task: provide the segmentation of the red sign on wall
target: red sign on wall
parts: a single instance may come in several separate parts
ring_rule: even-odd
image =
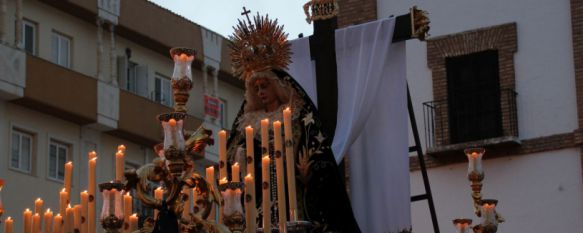
[[[220,111],[220,99],[212,96],[206,95],[204,96],[205,108],[205,115],[209,116],[216,119],[217,118],[219,117]]]

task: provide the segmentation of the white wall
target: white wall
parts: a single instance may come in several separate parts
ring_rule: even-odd
[[[583,227],[583,200],[583,186],[580,149],[566,149],[564,150],[501,158],[484,160],[484,167],[485,177],[482,190],[484,199],[490,198],[499,200],[498,210],[507,221],[499,226],[499,232],[528,232],[535,233],[558,232],[579,232]],[[473,213],[470,183],[467,179],[467,164],[454,164],[429,170],[429,177],[441,232],[455,232],[451,222],[454,218],[465,217],[473,219],[475,224],[481,222]],[[419,233],[433,232],[427,201],[420,201],[412,204],[413,231]],[[422,194],[424,190],[420,171],[411,172],[411,183],[412,195]]]
[[[519,134],[521,139],[531,138],[569,132],[577,128],[577,114],[571,34],[570,10],[569,1],[533,0],[511,1],[497,0],[489,1],[467,0],[421,1],[377,0],[379,18],[407,13],[411,6],[416,5],[421,9],[428,11],[431,22],[429,38],[512,22],[517,23],[518,50],[515,56],[515,65]],[[426,44],[418,41],[407,41],[407,73],[419,129],[423,131],[422,102],[433,100],[431,74],[426,61]]]

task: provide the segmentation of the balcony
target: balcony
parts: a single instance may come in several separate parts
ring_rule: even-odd
[[[499,148],[519,145],[518,132],[516,98],[517,94],[514,90],[508,89],[499,90],[499,95],[490,96],[480,95],[479,93],[456,100],[448,99],[432,101],[423,103],[424,126],[424,131],[427,153],[436,156],[454,153],[458,153],[465,148],[472,146],[478,146],[490,148]],[[488,101],[483,101],[485,96]]]

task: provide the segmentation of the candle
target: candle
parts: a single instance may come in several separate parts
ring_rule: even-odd
[[[159,186],[156,190],[155,188],[155,199],[159,201],[162,201],[163,199],[164,190],[160,187]],[[157,219],[158,211],[156,208],[154,211],[154,219]]]
[[[227,179],[225,178],[227,177],[224,178],[220,180],[219,181],[219,185],[220,185],[228,183]]]
[[[59,214],[58,214],[54,217],[53,226],[53,233],[58,233],[62,232],[62,228],[63,220],[62,216]]]
[[[219,219],[218,221],[221,225],[223,222],[223,217],[225,204],[224,202],[219,200],[220,205],[219,208]],[[227,178],[225,177],[219,180],[219,185],[225,184],[228,183]],[[227,193],[229,190],[230,189],[227,189]],[[223,194],[223,192],[220,193]],[[224,200],[224,197],[223,198]]]
[[[236,164],[232,165],[232,180],[230,181],[235,182],[240,182],[240,168],[238,163],[234,163]]]
[[[210,189],[216,190],[216,182],[214,174],[214,168],[215,167],[211,166],[207,168],[206,169],[206,180],[208,184],[213,188]],[[215,220],[216,222],[216,213],[215,215],[216,210],[216,206],[213,202],[211,205],[212,205],[211,211],[209,215],[210,220]]]
[[[42,214],[40,213],[42,212],[43,200],[41,198],[37,198],[35,201],[35,209],[34,213]]]
[[[247,173],[251,174],[254,178],[255,177],[254,168],[254,130],[251,126],[247,126],[245,129],[246,135],[246,151]]]
[[[63,188],[60,193],[60,212],[61,216],[65,216],[66,212],[66,210],[68,202],[68,193],[66,190],[66,188]]]
[[[269,126],[269,119],[265,119],[261,120],[261,143],[262,157],[268,155],[269,151],[269,134],[268,130]]]
[[[124,163],[124,152],[120,150],[118,150],[115,155],[115,165],[116,167],[115,180],[121,182],[123,181]]]
[[[35,233],[39,233],[41,229],[41,219],[40,214],[36,213],[35,213],[32,218],[32,232]]]
[[[133,203],[133,199],[129,192],[125,192],[127,193],[123,196],[124,204],[124,221],[125,223],[129,223],[129,218],[132,213]],[[130,231],[125,231],[128,232]]]
[[[75,232],[79,232],[81,231],[82,215],[82,207],[80,204],[76,204],[78,205],[75,205],[73,209],[74,209],[74,230]]]
[[[89,153],[90,160],[88,161],[89,165],[89,173],[88,180],[89,178],[88,197],[88,209],[87,214],[88,226],[88,233],[95,233],[96,229],[95,204],[96,204],[95,200],[96,182],[96,162],[97,158],[94,151]]]
[[[282,154],[281,124],[282,123],[278,121],[273,122],[274,140],[274,145],[276,164],[277,191],[278,208],[279,232],[286,232],[286,220],[287,222],[286,213],[286,200],[284,178],[285,175],[284,170],[284,164]]]
[[[24,212],[23,214],[24,226],[23,224],[24,233],[32,233],[32,211],[29,211],[31,210],[27,208]]]
[[[192,199],[191,190],[189,187],[185,186],[184,186],[182,190],[182,192],[186,197],[188,199],[184,200],[183,204],[182,219],[184,219],[190,221],[190,204]]]
[[[72,208],[70,204],[69,204],[66,209],[65,221],[64,222],[65,233],[73,233],[74,231],[74,223],[75,219],[74,218],[74,208]]]
[[[125,145],[121,144],[120,144],[117,149],[117,150],[123,152],[121,153],[125,153],[126,148]]]
[[[82,212],[81,215],[82,219],[81,228],[81,233],[87,233],[88,231],[88,224],[87,220],[88,212],[88,199],[89,195],[87,191],[86,190],[80,193],[81,205]]]
[[[133,213],[129,218],[129,227],[128,232],[133,232],[138,230],[138,217],[136,213]]]
[[[482,163],[482,158],[485,151],[483,148],[469,148],[465,150],[464,151],[468,159],[468,175],[471,175],[472,173],[483,174]]]
[[[270,159],[268,154],[262,158],[262,181],[263,185],[262,189],[263,193],[262,203],[263,213],[263,226],[264,232],[271,232],[271,206],[270,173]]]
[[[284,122],[285,149],[286,161],[287,180],[289,200],[289,204],[290,221],[297,221],[297,210],[296,187],[295,170],[294,147],[292,129],[293,127],[291,117],[291,111],[289,107],[283,110]]]
[[[245,184],[245,196],[244,201],[245,199],[246,221],[246,232],[256,232],[255,227],[256,229],[256,225],[255,202],[255,198],[252,190],[254,186],[253,184],[254,182],[253,176],[249,173],[245,178],[244,180]]]
[[[13,233],[13,219],[9,216],[5,221],[5,233]]]
[[[53,220],[53,212],[49,209],[48,208],[44,214],[44,233],[51,233],[52,224]]]
[[[226,143],[227,143],[226,135],[226,131],[222,130],[220,130],[218,136],[219,134],[219,179],[227,178],[226,161],[227,147]]]
[[[64,184],[65,190],[66,188],[67,193],[70,193],[71,189],[72,177],[73,164],[72,161],[70,161],[65,164]],[[70,196],[69,198],[66,200],[70,200]]]
[[[483,201],[482,206],[482,224],[485,225],[489,224],[493,224],[497,225],[497,222],[495,214],[495,208],[497,203],[493,202],[487,202]]]

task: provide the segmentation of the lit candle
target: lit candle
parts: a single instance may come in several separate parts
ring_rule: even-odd
[[[65,221],[64,223],[65,233],[73,233],[74,231],[74,208],[72,208],[70,204],[69,204],[66,209]]]
[[[40,214],[36,213],[35,213],[32,218],[33,225],[32,230],[33,233],[39,233],[41,229],[41,219]]]
[[[41,198],[37,198],[35,201],[35,209],[34,213],[42,214],[40,213],[42,213],[43,201]]]
[[[129,222],[129,217],[130,217],[132,213],[133,203],[132,204],[133,199],[129,192],[125,192],[127,193],[123,196],[124,204],[124,222],[127,223]]]
[[[246,171],[254,177],[255,177],[254,168],[254,130],[251,126],[247,126],[245,129],[246,135],[246,157],[247,167]]]
[[[60,212],[61,216],[65,216],[66,212],[66,210],[68,202],[68,193],[66,190],[66,188],[63,188],[60,193]]]
[[[5,221],[5,233],[13,233],[13,219],[9,216]]]
[[[120,144],[117,149],[117,150],[123,152],[121,153],[125,153],[126,148],[125,145],[121,144]]]
[[[214,174],[214,168],[213,166],[209,166],[211,167],[206,168],[206,179],[207,183],[211,186],[213,190],[217,190],[216,186],[216,182]],[[209,215],[210,220],[215,220],[216,222],[216,213],[215,215],[216,210],[216,206],[213,202],[212,206],[211,211]]]
[[[164,190],[160,187],[159,186],[156,190],[155,188],[155,199],[159,201],[162,201],[163,199]],[[157,219],[158,215],[158,211],[156,208],[154,211],[154,218]]]
[[[51,231],[53,220],[53,212],[52,212],[49,207],[44,214],[44,233],[51,233]]]
[[[472,220],[470,219],[460,218],[452,220],[454,225],[455,225],[456,229],[456,233],[468,233],[469,228],[470,230],[470,225],[472,222]]]
[[[293,127],[291,117],[292,115],[291,110],[289,107],[283,110],[284,125],[285,147],[286,162],[287,180],[289,200],[290,216],[290,221],[297,221],[297,210],[296,187],[295,170],[294,147],[292,129]]]
[[[278,208],[278,212],[279,220],[278,218],[279,226],[279,232],[286,232],[286,224],[287,220],[286,215],[286,200],[284,178],[285,175],[284,170],[284,164],[282,154],[281,124],[282,123],[278,121],[273,122],[274,140],[274,147],[276,163],[277,192]]]
[[[68,194],[70,195],[71,191],[72,177],[73,164],[72,161],[70,161],[65,164],[64,182],[64,186]],[[68,196],[68,201],[70,200],[70,196]]]
[[[136,213],[133,213],[129,218],[129,227],[128,232],[133,232],[138,230],[138,217]]]
[[[225,178],[224,178],[220,180],[219,181],[219,185],[225,184],[228,183],[226,176]]]
[[[219,207],[219,211],[218,218],[219,218],[218,222],[221,224],[223,223],[223,219],[225,204],[224,202],[219,200],[220,205]],[[219,185],[225,184],[228,183],[227,178],[225,177],[219,180]],[[221,193],[224,200],[223,192],[221,192]],[[231,189],[227,189],[226,192],[227,192]],[[226,200],[225,201],[226,203]]]
[[[75,205],[73,209],[74,213],[74,232],[79,232],[81,231],[82,213],[82,207],[79,203],[78,205]]]
[[[32,211],[29,211],[31,210],[27,208],[24,212],[23,214],[24,226],[23,224],[24,233],[32,233]]]
[[[186,197],[188,199],[184,200],[183,204],[182,219],[184,219],[190,221],[190,205],[192,198],[191,194],[191,190],[189,187],[185,186],[184,186],[182,190],[182,192]]]
[[[489,199],[491,200],[482,200],[482,209],[481,213],[482,217],[482,224],[485,225],[489,224],[493,224],[497,225],[498,222],[497,222],[495,214],[495,208],[497,204],[496,200]]]
[[[116,167],[115,180],[121,182],[123,181],[124,163],[124,152],[120,150],[118,150],[115,155],[115,165]]]
[[[95,233],[96,229],[95,204],[96,204],[95,200],[96,184],[96,162],[97,158],[94,151],[89,153],[90,160],[88,161],[89,167],[89,173],[88,180],[89,178],[88,197],[88,209],[87,213],[88,227],[88,233]]]
[[[234,163],[236,164],[232,165],[232,180],[230,181],[235,182],[240,182],[240,168],[238,163]]]
[[[58,233],[62,232],[62,228],[63,220],[62,216],[59,214],[58,214],[54,217],[53,226],[53,233]]]
[[[87,191],[84,191],[80,193],[80,194],[82,213],[81,212],[82,220],[83,220],[81,224],[81,233],[87,233],[88,231],[88,224],[87,220],[88,210],[88,199],[89,195]]]
[[[227,177],[226,163],[227,149],[227,144],[226,146],[227,140],[226,136],[226,131],[222,130],[220,130],[218,136],[219,134],[219,179],[222,179]]]
[[[244,201],[245,199],[246,221],[246,232],[256,232],[256,225],[255,202],[255,198],[252,191],[253,187],[254,180],[253,176],[249,173],[245,178],[244,180],[245,184],[245,196]]]
[[[268,130],[269,126],[269,119],[265,119],[261,120],[261,139],[262,157],[268,155],[269,151],[269,134]]]
[[[268,154],[262,158],[262,181],[263,185],[262,189],[263,193],[262,203],[263,213],[263,226],[264,232],[271,232],[271,209],[270,174],[270,159]]]
[[[464,151],[468,159],[468,174],[471,175],[472,173],[483,174],[482,163],[482,158],[485,150],[482,148],[469,148]]]

